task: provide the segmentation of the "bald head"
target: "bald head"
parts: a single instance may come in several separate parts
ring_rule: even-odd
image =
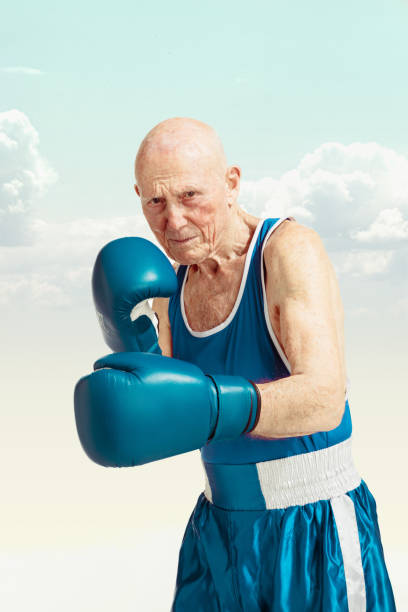
[[[180,262],[195,262],[202,261],[218,248],[226,229],[231,226],[231,215],[238,213],[235,206],[239,190],[240,168],[236,166],[227,167],[225,155],[221,141],[213,128],[197,120],[189,118],[172,118],[159,123],[146,135],[139,148],[135,162],[135,171],[136,183],[134,187],[141,200],[144,215],[154,234],[169,256]]]
[[[170,160],[177,159],[181,164],[185,162],[186,166],[203,163],[209,164],[217,175],[225,176],[227,164],[223,146],[219,137],[213,128],[203,122],[190,118],[181,118],[177,117],[165,120],[155,126],[144,138],[139,148],[135,162],[135,177],[138,184],[149,174],[149,169],[161,164],[165,167]]]

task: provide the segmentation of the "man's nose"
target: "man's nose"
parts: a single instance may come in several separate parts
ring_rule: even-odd
[[[177,203],[168,203],[166,208],[167,218],[167,224],[169,228],[177,230],[183,227],[186,223],[184,216],[184,212],[181,206]]]

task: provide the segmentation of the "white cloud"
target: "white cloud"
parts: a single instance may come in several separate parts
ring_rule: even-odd
[[[352,237],[361,242],[387,241],[394,240],[392,241],[407,240],[408,238],[408,220],[404,221],[401,211],[397,208],[385,209],[380,212],[375,220],[370,225],[367,230],[351,232]]]
[[[36,131],[25,114],[17,110],[13,110],[0,113],[0,245],[11,245],[28,244],[33,240],[30,235],[31,223],[31,212],[33,203],[43,196],[48,187],[56,180],[57,176],[55,172],[41,155],[39,151],[39,137]]]
[[[342,264],[340,268],[341,273],[350,275],[356,277],[364,276],[365,277],[376,275],[381,275],[386,273],[389,267],[391,261],[394,255],[394,251],[371,251],[367,252],[361,251],[355,252],[345,253]]]
[[[381,275],[391,271],[393,266],[401,267],[401,260],[406,261],[408,251],[402,247],[408,245],[408,159],[392,150],[374,143],[344,145],[330,141],[322,145],[302,159],[297,168],[283,174],[279,180],[269,178],[258,181],[244,182],[241,191],[242,201],[250,211],[260,216],[294,216],[298,222],[314,228],[325,242],[327,249],[333,254],[340,271],[356,275]]]
[[[155,241],[143,216],[139,214],[134,217],[122,217],[107,219],[93,219],[85,218],[63,223],[52,223],[37,219],[32,222],[30,228],[33,244],[16,247],[0,247],[0,305],[4,306],[11,303],[19,303],[20,307],[31,305],[45,307],[65,307],[89,299],[92,267],[99,251],[107,242],[116,238],[131,235],[143,236],[152,241]]]
[[[402,278],[406,272],[408,256],[408,160],[391,150],[373,143],[363,144],[357,143],[347,146],[336,143],[326,143],[302,159],[297,168],[283,174],[279,180],[266,177],[262,180],[242,183],[240,203],[257,216],[294,216],[298,221],[314,228],[324,240],[338,274],[351,278],[381,279],[389,283]],[[32,205],[56,178],[56,174],[40,155],[38,134],[24,114],[16,110],[0,114],[0,246],[0,304],[4,306],[11,303],[36,304],[42,307],[66,307],[89,298],[91,270],[98,251],[107,242],[120,236],[138,235],[154,240],[142,213],[128,218],[94,219],[84,218],[66,223],[54,223],[32,218]]]
[[[364,232],[386,208],[399,211],[402,220],[403,215],[408,216],[408,159],[387,148],[374,143],[344,145],[337,143],[325,143],[302,159],[297,168],[283,174],[279,180],[269,179],[243,183],[242,199],[255,212],[259,214],[293,215],[301,222],[314,227],[323,238],[335,238],[340,236],[344,240],[358,241],[360,236],[359,232]],[[375,243],[377,237],[374,233],[371,237],[371,242]],[[391,232],[388,237],[393,238],[395,234]],[[369,242],[365,235],[364,241]]]
[[[35,76],[45,74],[40,70],[35,68],[20,66],[16,66],[18,67],[4,67],[0,69],[2,72],[14,74],[20,74],[33,75]]]

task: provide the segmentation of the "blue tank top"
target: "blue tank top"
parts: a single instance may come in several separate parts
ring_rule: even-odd
[[[219,374],[238,375],[260,383],[290,376],[290,365],[274,333],[269,317],[265,289],[263,250],[270,235],[286,218],[266,218],[260,220],[254,233],[249,246],[237,299],[231,312],[225,321],[213,328],[205,331],[195,331],[190,328],[184,308],[184,288],[190,266],[180,265],[177,272],[178,290],[170,299],[168,309],[173,345],[173,357],[196,364],[207,374]],[[351,436],[352,426],[348,401],[346,394],[344,415],[339,426],[328,432],[319,432],[309,435],[295,437],[262,439],[245,434],[235,439],[210,442],[201,448],[202,459],[206,462],[231,464],[252,463],[281,458],[322,449],[343,441]]]

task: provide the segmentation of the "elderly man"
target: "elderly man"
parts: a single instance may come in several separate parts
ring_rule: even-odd
[[[148,225],[168,256],[177,263],[175,287],[163,289],[168,271],[157,273],[163,280],[160,290],[143,294],[144,298],[155,296],[152,309],[158,314],[159,351],[120,353],[99,362],[99,373],[111,369],[134,377],[123,385],[133,398],[126,405],[126,415],[143,398],[142,416],[114,438],[130,448],[127,458],[106,459],[106,430],[102,443],[93,439],[90,457],[104,465],[133,465],[199,447],[205,472],[205,491],[200,495],[186,529],[180,553],[172,611],[275,611],[393,611],[395,604],[383,554],[375,500],[354,466],[351,451],[351,424],[344,353],[343,308],[335,272],[318,234],[290,217],[260,219],[244,211],[238,203],[241,170],[236,166],[228,166],[221,142],[212,128],[194,119],[173,118],[156,125],[143,140],[135,161],[136,188]],[[81,442],[89,448],[89,405],[97,403],[88,382],[79,384],[77,416],[81,423]],[[160,412],[154,412],[155,435],[139,438],[138,447],[145,446],[142,458],[135,459],[135,439],[141,421],[160,405]],[[175,429],[169,434],[161,413],[165,412]],[[96,392],[100,403],[106,401],[106,388]],[[109,381],[116,399],[123,392]],[[120,402],[109,413],[109,418],[122,410]],[[135,257],[143,268],[148,255]],[[139,390],[128,391],[136,376]],[[190,392],[192,379],[199,392]],[[114,350],[123,350],[121,343],[113,344]],[[196,424],[205,413],[205,424]]]

